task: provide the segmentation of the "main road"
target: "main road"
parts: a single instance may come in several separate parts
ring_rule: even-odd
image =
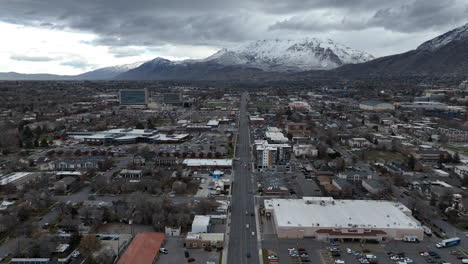
[[[250,170],[252,161],[251,156],[250,145],[249,122],[247,114],[247,92],[241,95],[241,104],[239,114],[239,123],[238,136],[236,150],[236,155],[237,159],[234,163],[234,170],[235,176],[233,185],[233,189],[231,201],[231,213],[230,230],[228,252],[228,264],[259,263],[259,258],[257,242],[257,233],[255,220],[254,197],[254,186]]]

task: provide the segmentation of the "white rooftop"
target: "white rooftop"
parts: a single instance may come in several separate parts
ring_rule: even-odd
[[[14,182],[18,180],[31,174],[30,172],[19,172],[3,177],[0,181],[0,185],[6,185],[6,184]]]
[[[288,138],[284,136],[285,135],[281,132],[275,132],[267,131],[269,132],[265,132],[265,136],[270,139],[274,141],[283,142],[288,142],[289,140]]]
[[[278,226],[289,227],[303,226],[303,227],[344,228],[350,227],[359,228],[416,228],[420,227],[420,223],[412,217],[408,215],[411,211],[406,207],[400,203],[376,200],[335,200],[330,197],[305,197],[302,199],[273,199],[264,201],[266,210],[273,210]]]
[[[200,215],[195,215],[194,220],[193,218],[192,226],[208,226],[210,222],[211,217],[210,216]]]
[[[183,164],[190,167],[191,166],[232,166],[232,159],[184,159],[183,162]]]

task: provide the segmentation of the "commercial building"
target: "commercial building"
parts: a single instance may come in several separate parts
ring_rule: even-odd
[[[271,144],[272,143],[286,143],[290,140],[288,138],[284,136],[284,135],[279,128],[275,127],[268,127],[266,133],[265,131],[265,136]]]
[[[147,105],[148,103],[148,97],[147,90],[145,89],[134,89],[130,90],[120,90],[119,93],[119,99],[120,105]]]
[[[210,216],[200,215],[195,215],[194,219],[192,223],[192,232],[197,233],[208,233],[210,229],[210,223],[211,219]]]
[[[252,116],[248,117],[250,118],[250,125],[255,126],[259,125],[263,125],[265,123],[265,119],[261,117],[257,116]]]
[[[138,233],[134,238],[123,254],[118,261],[117,264],[133,264],[137,263],[142,264],[152,264],[156,262],[159,250],[163,244],[165,239],[164,233]]]
[[[187,235],[185,242],[185,247],[188,248],[205,248],[209,247],[214,248],[222,248],[224,244],[224,233],[199,233],[189,232]]]
[[[298,157],[315,157],[318,155],[318,151],[316,147],[314,145],[310,144],[297,144],[293,146],[293,151],[295,156]]]
[[[54,183],[54,191],[57,193],[67,193],[73,190],[76,185],[77,185],[77,179],[74,177],[68,176]]]
[[[379,101],[370,100],[368,101],[364,101],[359,104],[359,108],[363,110],[375,111],[379,111],[394,110],[395,108],[393,104],[388,103]]]
[[[153,140],[155,141],[159,140],[158,135],[159,132],[157,130],[145,129],[131,129],[133,128],[125,129],[120,129],[112,129],[104,131],[98,132],[92,135],[83,137],[85,143],[92,144],[111,144],[109,143],[118,144],[127,144],[141,142],[148,142]]]
[[[411,214],[411,210],[400,203],[388,201],[372,200],[335,200],[330,197],[304,197],[301,199],[271,199],[263,201],[266,215],[270,217],[277,234],[278,238],[284,238],[295,239],[307,237],[311,237],[321,240],[337,239],[348,240],[356,240],[367,239],[381,241],[398,239],[402,239],[406,236],[415,236],[420,240],[424,240],[424,231],[421,225]]]
[[[183,159],[182,164],[188,167],[207,168],[232,168],[232,159]]]
[[[100,156],[95,156],[91,157],[88,157],[79,159],[61,160],[56,160],[49,163],[49,169],[52,170],[63,171],[70,170],[75,171],[73,170],[90,169],[99,169],[100,162],[104,161],[106,157]]]
[[[180,93],[164,93],[163,96],[163,101],[165,104],[178,105],[182,105],[183,101],[182,98],[182,94]]]
[[[265,140],[255,140],[256,164],[258,168],[266,168],[271,167],[275,165],[283,165],[289,162],[291,154],[291,146],[288,144],[273,144],[269,143]]]
[[[12,184],[13,185],[18,189],[22,189],[22,186],[27,183],[36,180],[40,174],[41,173],[27,172],[17,172],[10,174],[1,176],[0,179],[0,185],[3,186],[8,184]]]
[[[311,110],[311,106],[306,102],[302,101],[293,101],[288,104],[289,108],[294,109],[292,110],[303,111],[309,111]]]

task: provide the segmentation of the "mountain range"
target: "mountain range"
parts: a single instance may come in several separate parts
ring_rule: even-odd
[[[277,80],[311,76],[341,76],[345,77],[360,76],[399,75],[428,75],[432,74],[447,75],[468,75],[468,24],[462,26],[423,43],[414,50],[399,54],[374,59],[370,54],[356,50],[330,40],[322,40],[314,38],[306,38],[293,40],[285,39],[258,40],[245,43],[229,49],[225,48],[204,59],[197,60],[172,61],[162,58],[157,58],[149,61],[103,68],[73,76],[67,76],[44,74],[38,74],[0,73],[0,80],[108,80],[112,79],[121,80],[252,80],[259,81],[273,77]]]

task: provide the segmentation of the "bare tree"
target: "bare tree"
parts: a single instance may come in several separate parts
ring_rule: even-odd
[[[93,235],[87,235],[82,238],[79,246],[80,250],[80,251],[84,256],[89,257],[93,254],[92,253],[100,249],[101,247],[101,242]]]

